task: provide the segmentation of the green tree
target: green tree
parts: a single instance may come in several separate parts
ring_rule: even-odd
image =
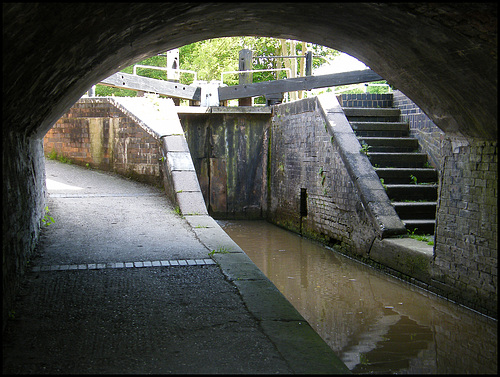
[[[221,79],[222,72],[238,70],[239,50],[244,49],[249,49],[253,51],[253,56],[262,58],[253,59],[253,69],[269,69],[284,68],[284,59],[278,59],[266,58],[282,55],[282,40],[266,37],[225,37],[206,40],[179,47],[179,64],[181,69],[196,71],[198,80],[209,81]],[[340,54],[338,51],[317,45],[308,44],[307,48],[313,51],[313,55],[318,55],[323,58],[313,58],[313,67],[316,68]],[[136,96],[136,92],[130,90],[113,88],[102,85],[97,85],[96,94],[100,96]],[[253,72],[253,83],[286,78],[286,71],[278,72]],[[135,64],[162,67],[166,67],[166,57],[162,54],[153,56],[141,61]],[[137,73],[142,76],[163,80],[167,79],[165,71],[142,68],[137,68]],[[224,84],[231,85],[238,85],[238,74],[226,74],[224,78]],[[306,50],[305,42],[293,41],[297,55],[305,54]],[[183,84],[193,84],[193,74],[181,73],[179,81]],[[125,73],[133,73],[133,65],[121,70]],[[300,64],[297,64],[297,71],[292,77],[300,76]]]
[[[96,87],[96,95],[101,96],[126,96],[135,97],[137,94],[137,92],[133,90],[115,88],[103,85],[98,84]],[[145,68],[137,68],[137,72],[139,75],[161,80],[167,80],[166,71],[156,70]],[[160,55],[155,55],[148,58],[135,64],[142,65],[164,67],[166,66],[166,56],[164,56]],[[133,72],[133,65],[125,68],[121,72],[132,74]]]

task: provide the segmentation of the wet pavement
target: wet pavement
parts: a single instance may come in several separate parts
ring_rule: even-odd
[[[209,216],[180,216],[160,189],[138,183],[115,175],[51,161],[46,161],[48,199],[47,204],[55,222],[42,230],[39,246],[27,272],[3,338],[3,373],[344,373],[349,371],[328,346],[275,287]]]

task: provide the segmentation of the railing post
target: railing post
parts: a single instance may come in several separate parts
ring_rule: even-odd
[[[239,70],[243,71],[244,70],[252,70],[252,50],[244,49],[239,51]],[[239,76],[239,85],[247,84],[251,84],[253,80],[253,73],[240,73]],[[252,97],[242,98],[238,100],[239,106],[252,106]]]
[[[307,76],[311,76],[312,74],[312,67],[313,55],[312,51],[307,51],[305,56],[305,75]]]

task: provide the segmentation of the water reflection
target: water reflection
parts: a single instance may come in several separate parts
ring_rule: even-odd
[[[435,296],[352,260],[338,253],[263,221],[217,221],[221,226],[288,299],[354,373],[497,373],[497,322]]]

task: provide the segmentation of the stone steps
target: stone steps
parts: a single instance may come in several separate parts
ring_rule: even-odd
[[[437,170],[428,167],[428,158],[426,154],[419,151],[418,140],[410,136],[409,124],[400,121],[400,110],[396,108],[378,108],[361,107],[343,107],[344,112],[361,145],[367,144],[367,156],[384,186],[387,194],[397,213],[409,232],[416,234],[434,234],[437,199]],[[362,99],[356,102],[362,104]]]
[[[427,164],[428,160],[426,153],[413,152],[397,152],[393,153],[389,152],[374,152],[368,151],[368,158],[374,167],[390,168],[388,167],[403,168],[423,168]]]
[[[388,122],[366,121],[350,121],[351,126],[354,131],[358,137],[407,137],[409,134],[409,127],[408,123],[398,122]]]
[[[432,219],[436,211],[437,201],[415,202],[399,202],[393,201],[392,204],[396,210],[402,221],[403,220],[416,219],[420,220],[425,219]]]
[[[403,200],[419,201],[423,200],[430,201],[437,201],[437,184],[387,184],[386,187],[386,191],[391,201],[405,201]]]
[[[398,122],[400,118],[400,110],[396,108],[375,108],[353,107],[344,107],[344,112],[346,116],[349,120],[354,122],[358,121],[367,122],[373,121],[378,122]]]
[[[361,137],[363,136],[357,138],[361,144],[366,144],[370,147],[369,150],[370,153],[375,152],[413,152],[418,150],[418,140],[414,138],[408,137],[401,137],[397,138],[393,137],[367,137],[369,136]]]
[[[402,184],[415,183],[411,177],[412,176],[416,177],[417,183],[430,183],[437,182],[438,177],[436,169],[428,168],[397,168],[392,167],[388,168],[374,168],[379,178],[383,179],[385,184]]]

